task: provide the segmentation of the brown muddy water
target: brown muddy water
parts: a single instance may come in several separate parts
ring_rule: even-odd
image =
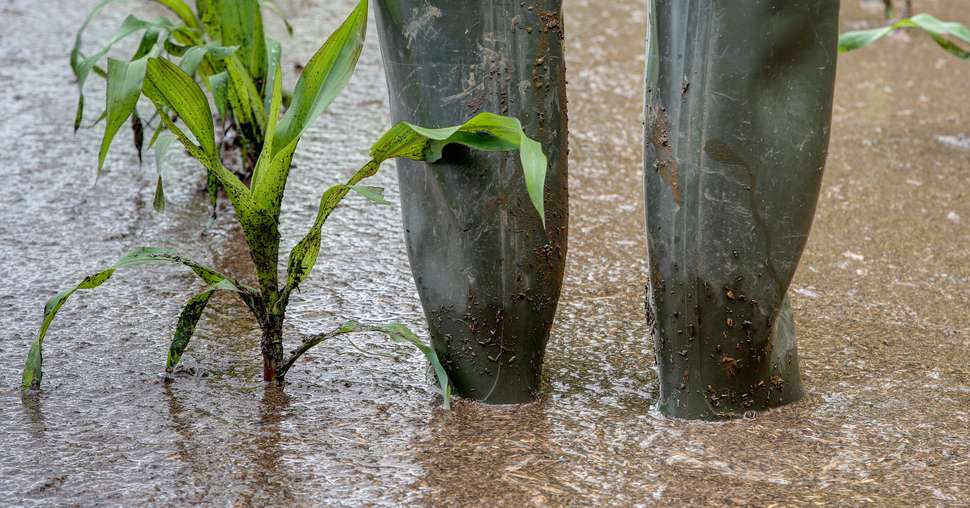
[[[344,341],[318,348],[290,375],[285,395],[264,387],[260,379],[256,328],[242,305],[225,297],[213,302],[185,361],[209,374],[163,384],[165,353],[180,306],[198,287],[192,276],[174,268],[127,272],[67,305],[48,338],[45,386],[39,396],[23,401],[19,391],[20,368],[48,297],[138,245],[172,246],[232,274],[249,270],[244,243],[228,212],[208,225],[198,167],[181,154],[173,158],[166,215],[152,212],[153,166],[141,167],[124,140],[109,159],[110,173],[94,182],[99,129],[71,133],[75,90],[66,61],[72,36],[92,0],[4,0],[0,7],[0,147],[4,185],[0,186],[0,317],[0,505],[110,504],[115,505],[654,505],[967,505],[970,492],[970,153],[959,141],[970,132],[970,65],[946,55],[923,36],[899,36],[841,59],[831,152],[816,225],[793,290],[807,396],[802,402],[748,419],[715,424],[667,420],[651,409],[657,396],[653,354],[642,313],[645,280],[641,177],[641,81],[645,14],[641,0],[567,0],[570,69],[572,232],[566,287],[547,357],[545,397],[533,405],[500,409],[460,401],[450,415],[441,411],[422,358],[412,350],[367,335],[352,338],[365,355]],[[331,328],[344,320],[402,321],[420,329],[423,317],[408,269],[397,207],[376,207],[352,198],[329,221],[322,261],[290,312],[289,339]],[[366,148],[388,124],[385,86],[374,31],[352,84],[303,141],[286,200],[283,229],[291,246],[312,221],[319,192],[365,162]],[[290,0],[297,36],[284,40],[288,69],[307,58],[350,8],[351,0]],[[966,0],[920,0],[917,9],[970,23]],[[878,9],[845,0],[843,27],[869,27],[881,19]],[[88,41],[102,40],[121,22],[124,9],[116,8],[94,28]],[[375,179],[397,201],[393,170]],[[93,84],[89,105],[104,92]]]

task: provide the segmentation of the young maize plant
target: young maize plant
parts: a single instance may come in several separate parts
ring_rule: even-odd
[[[417,345],[433,365],[447,405],[450,393],[447,377],[433,349],[423,343],[403,325],[366,326],[351,322],[332,332],[310,337],[288,355],[284,354],[283,323],[289,299],[311,273],[320,252],[322,227],[332,212],[351,190],[377,203],[386,203],[381,188],[360,185],[362,181],[378,172],[383,162],[397,157],[429,162],[440,160],[445,146],[453,143],[484,151],[519,151],[528,194],[544,222],[543,193],[547,161],[540,144],[525,135],[519,120],[483,112],[461,126],[433,130],[402,122],[389,130],[370,150],[371,159],[345,183],[331,187],[322,194],[316,219],[309,232],[290,252],[285,280],[279,277],[280,232],[278,228],[281,204],[295,149],[307,128],[341,92],[356,67],[366,34],[367,0],[361,0],[352,14],[309,61],[294,90],[291,106],[282,117],[281,69],[277,60],[270,64],[274,72],[268,115],[264,118],[266,137],[249,186],[223,165],[216,143],[212,116],[206,95],[187,71],[163,58],[147,58],[144,92],[157,108],[166,127],[226,192],[242,228],[255,268],[258,287],[250,287],[166,249],[138,248],[107,269],[87,277],[76,286],[53,297],[46,306],[40,331],[28,354],[22,381],[24,390],[39,387],[42,375],[42,352],[45,336],[58,310],[76,291],[96,288],[111,278],[117,270],[148,264],[184,264],[208,286],[188,301],[180,315],[168,354],[167,370],[177,366],[212,295],[219,290],[237,294],[252,312],[262,331],[263,380],[281,383],[296,360],[317,344],[346,333],[369,331],[382,332],[394,340]]]
[[[901,19],[887,26],[874,29],[846,32],[839,37],[838,50],[842,53],[865,47],[890,34],[901,29],[918,28],[926,33],[942,48],[954,56],[966,60],[970,59],[970,50],[963,48],[955,41],[959,40],[970,45],[970,28],[960,23],[942,21],[931,15],[925,13]]]
[[[71,67],[77,81],[79,96],[75,121],[75,131],[82,127],[85,104],[84,87],[92,73],[107,80],[105,110],[91,126],[104,122],[105,126],[98,161],[98,175],[102,172],[110,146],[123,125],[130,121],[134,145],[141,162],[146,130],[154,130],[148,146],[158,143],[156,157],[158,169],[156,209],[164,206],[161,163],[172,138],[159,142],[159,137],[165,130],[165,122],[155,117],[143,121],[136,106],[141,98],[148,60],[152,58],[174,59],[184,72],[198,80],[213,95],[222,128],[223,148],[238,147],[242,164],[240,175],[245,179],[250,176],[265,138],[265,121],[274,72],[272,65],[279,60],[280,44],[264,35],[261,7],[265,7],[280,15],[288,31],[292,29],[274,0],[196,0],[195,12],[184,0],[152,0],[176,14],[177,20],[162,17],[149,21],[130,14],[107,44],[90,55],[82,54],[83,35],[95,18],[109,5],[120,0],[101,0],[85,19],[76,36],[70,59]],[[142,34],[137,49],[128,61],[108,58],[106,69],[99,64],[115,45],[135,34]],[[209,195],[215,200],[216,180],[209,179]]]

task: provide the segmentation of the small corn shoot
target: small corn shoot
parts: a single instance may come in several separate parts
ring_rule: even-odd
[[[240,94],[237,99],[250,105],[254,124],[260,125],[265,139],[248,185],[222,163],[208,98],[189,70],[156,54],[148,53],[133,71],[129,62],[127,72],[144,75],[141,91],[154,105],[167,133],[157,141],[163,151],[176,139],[206,169],[208,176],[225,191],[242,228],[255,268],[258,287],[248,286],[169,250],[146,247],[136,249],[108,268],[83,279],[79,284],[58,294],[47,303],[38,336],[29,351],[21,385],[27,390],[41,386],[44,341],[55,315],[76,292],[98,288],[121,269],[154,264],[180,264],[192,270],[206,286],[187,301],[179,318],[166,360],[166,369],[173,370],[179,363],[214,292],[223,291],[237,295],[250,310],[262,329],[261,349],[264,362],[264,381],[282,382],[298,358],[317,345],[346,333],[379,332],[395,341],[415,345],[433,366],[446,406],[450,403],[450,384],[434,349],[401,324],[365,325],[351,322],[333,331],[305,339],[299,347],[285,355],[282,330],[290,297],[311,274],[320,254],[323,227],[331,214],[351,191],[379,204],[386,204],[382,189],[361,184],[379,171],[383,162],[399,157],[431,163],[441,159],[444,146],[455,143],[486,152],[519,151],[526,191],[544,223],[543,190],[548,162],[539,143],[528,137],[517,119],[483,112],[457,127],[430,129],[403,122],[390,129],[370,148],[370,159],[344,183],[332,186],[321,194],[317,216],[309,231],[289,253],[285,278],[279,277],[280,235],[278,228],[282,200],[294,153],[304,132],[342,91],[355,69],[365,41],[368,1],[362,0],[347,19],[308,62],[296,86],[289,109],[282,113],[282,72],[278,52],[271,53],[267,68],[273,71],[269,101],[263,108],[255,95]],[[226,69],[247,65],[235,52],[230,55]]]

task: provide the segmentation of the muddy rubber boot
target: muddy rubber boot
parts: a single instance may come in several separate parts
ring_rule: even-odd
[[[518,153],[483,153],[453,146],[446,148],[443,161],[433,164],[399,160],[398,165],[404,225],[410,263],[430,329],[431,338],[459,396],[491,403],[524,403],[538,398],[544,352],[561,290],[567,246],[568,199],[567,180],[567,125],[561,0],[378,0],[375,4],[393,119],[431,127],[458,125],[481,111],[519,117],[528,135],[540,142],[550,161],[545,188],[546,230],[527,196]]]
[[[787,293],[812,225],[827,152],[835,74],[839,0],[770,0],[729,2],[713,0],[648,0],[649,33],[647,55],[645,169],[647,229],[650,276],[646,309],[652,326],[660,378],[660,411],[669,416],[694,419],[730,418],[796,401],[802,396],[794,328]]]

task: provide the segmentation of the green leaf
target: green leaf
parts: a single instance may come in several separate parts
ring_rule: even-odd
[[[60,309],[77,291],[95,289],[111,278],[118,269],[155,264],[181,264],[188,267],[207,284],[226,288],[231,287],[240,293],[251,294],[252,290],[209,268],[187,259],[168,249],[141,247],[123,257],[109,268],[86,277],[78,285],[59,293],[49,300],[45,306],[44,317],[38,335],[29,351],[22,378],[22,389],[39,388],[43,375],[42,367],[43,361],[43,343],[50,326]]]
[[[128,0],[101,0],[88,14],[83,21],[78,31],[75,36],[74,44],[70,54],[70,64],[75,77],[78,81],[82,80],[81,72],[82,68],[82,64],[85,59],[81,51],[83,43],[83,34],[97,15],[101,13],[106,6],[112,3]]]
[[[281,57],[282,49],[280,43],[270,38],[267,43],[268,60],[267,81],[265,89],[270,93],[264,93],[264,109],[269,113],[271,109],[272,94],[275,87],[277,76],[277,71],[281,69]],[[268,133],[267,138],[273,135]]]
[[[147,67],[147,79],[145,83],[145,94],[151,99],[171,108],[186,125],[195,137],[202,151],[209,156],[219,156],[216,147],[212,116],[208,101],[203,92],[191,77],[174,64],[164,59],[150,58]],[[160,108],[159,113],[163,119],[168,118]]]
[[[262,84],[267,72],[267,51],[261,13],[258,0],[216,0],[221,26],[221,40],[223,45],[240,47],[237,54],[246,71],[256,84],[257,90],[262,91]]]
[[[163,131],[159,136],[155,146],[155,155],[157,178],[156,190],[153,201],[153,205],[156,212],[163,213],[165,209],[166,201],[163,184],[165,160],[172,144],[176,137],[169,131]]]
[[[263,244],[266,240],[260,238],[275,222],[256,205],[249,190],[236,175],[224,167],[215,145],[212,117],[208,102],[201,88],[181,68],[163,59],[153,58],[149,60],[143,93],[152,101],[167,129],[171,131],[193,157],[203,163],[210,175],[214,176],[225,190],[236,212],[250,245]],[[201,144],[196,146],[166,113],[169,108],[178,115]]]
[[[354,322],[350,322],[343,325],[333,336],[345,333],[362,332],[378,332],[386,335],[395,342],[413,345],[424,355],[431,365],[435,373],[444,402],[444,408],[450,411],[451,403],[451,386],[448,376],[433,347],[425,343],[404,324],[393,324],[376,326],[364,325]]]
[[[334,186],[325,191],[321,198],[316,219],[310,230],[292,250],[288,261],[287,284],[280,300],[285,304],[293,290],[297,289],[313,270],[319,253],[323,226],[333,211],[346,196],[359,182],[376,174],[380,167],[378,162],[370,161],[361,168],[348,180],[347,184]]]
[[[356,185],[351,188],[352,190],[376,204],[385,205],[393,204],[384,197],[384,189],[380,187]]]
[[[277,283],[279,238],[277,214],[270,213],[255,202],[249,188],[232,172],[223,165],[215,145],[212,118],[208,103],[202,90],[186,73],[173,64],[161,59],[150,59],[144,89],[145,95],[152,101],[167,129],[173,133],[191,155],[202,163],[210,176],[215,178],[226,193],[240,222],[262,287],[275,287]],[[199,146],[186,135],[165,112],[173,109],[203,145]]]
[[[168,354],[166,364],[166,371],[171,372],[180,361],[182,356],[195,332],[198,323],[210,299],[216,291],[220,290],[240,292],[238,288],[230,282],[222,281],[195,296],[188,301],[181,312],[176,326],[176,330]]]
[[[229,78],[228,97],[235,120],[245,138],[259,150],[258,142],[263,139],[266,115],[262,98],[253,80],[237,54],[231,54],[224,60]]]
[[[504,151],[519,150],[527,192],[544,225],[544,185],[548,163],[540,144],[526,135],[518,119],[487,113],[481,113],[460,126],[438,129],[430,129],[403,122],[390,129],[371,149],[371,157],[378,162],[398,157],[429,162],[435,162],[441,159],[444,146],[455,143],[485,151]]]
[[[489,151],[507,151],[519,148],[527,190],[534,205],[544,223],[543,202],[543,187],[546,171],[547,161],[539,143],[526,136],[518,119],[483,112],[461,126],[439,129],[430,129],[401,122],[386,133],[371,149],[372,159],[353,175],[346,184],[332,187],[323,194],[316,219],[310,230],[291,252],[288,264],[287,284],[280,302],[287,302],[289,296],[311,273],[318,257],[322,234],[321,229],[330,215],[351,189],[355,189],[361,181],[376,174],[382,161],[398,157],[434,162],[440,159],[444,146],[451,143],[458,143],[477,149]]]
[[[142,86],[146,72],[147,58],[142,58],[129,63],[113,59],[108,59],[108,73],[106,99],[107,113],[107,120],[99,154],[98,165],[98,174],[101,174],[108,151],[113,140],[121,126],[127,121],[134,111],[138,100],[141,94]]]
[[[162,31],[159,27],[154,26],[146,29],[139,44],[139,46],[130,60],[133,61],[144,57],[156,50],[158,40]]]
[[[153,209],[158,213],[164,213],[166,205],[166,200],[164,192],[163,179],[160,174],[157,178],[156,187],[153,200]]]
[[[260,4],[278,16],[283,23],[288,34],[288,35],[293,36],[293,29],[282,7],[274,0],[260,0]]]
[[[222,37],[218,6],[215,4],[216,0],[196,0],[196,11],[201,22],[206,32],[212,40],[222,41]]]
[[[351,14],[307,63],[295,87],[292,102],[284,117],[280,122],[273,144],[275,153],[281,152],[285,150],[301,136],[306,129],[329,105],[338,96],[349,80],[355,69],[362,50],[366,34],[368,6],[368,0],[361,0]]]
[[[186,26],[194,29],[199,27],[199,23],[194,14],[190,6],[186,4],[183,0],[154,0],[166,7],[178,16]]]
[[[875,29],[847,32],[841,35],[838,42],[838,51],[842,53],[862,48],[867,46],[879,39],[893,32],[894,28],[890,26]]]
[[[298,81],[290,106],[277,126],[274,136],[266,141],[258,163],[252,185],[254,198],[259,205],[278,218],[280,208],[293,154],[300,138],[307,128],[326,108],[342,90],[352,75],[362,50],[366,31],[368,0],[361,0],[355,9],[339,28],[333,33],[309,61]]]
[[[959,23],[942,21],[929,14],[918,14],[918,15],[900,20],[889,26],[874,29],[848,32],[841,35],[839,39],[839,52],[843,53],[868,46],[895,31],[907,28],[920,28],[930,36],[937,44],[950,53],[962,59],[970,59],[970,51],[962,48],[947,37],[952,37],[970,44],[970,29]]]
[[[309,232],[291,251],[288,264],[287,286],[282,301],[287,303],[289,294],[298,287],[310,274],[316,262],[319,253],[321,240],[321,228],[329,216],[347,194],[351,187],[344,185],[336,185],[326,190],[321,198],[316,219]]]
[[[271,91],[268,97],[269,102],[267,110],[268,111],[266,123],[267,125],[265,143],[270,144],[270,148],[265,150],[261,154],[261,158],[264,153],[268,154],[272,152],[271,144],[278,125],[282,106],[282,73],[281,66],[277,65],[274,68],[274,74],[271,80]]]
[[[184,71],[191,76],[195,75],[206,56],[211,54],[215,58],[219,60],[225,59],[237,49],[234,47],[226,47],[211,43],[203,46],[195,46],[188,49],[182,57],[179,63],[179,67]]]
[[[417,337],[409,328],[402,324],[392,324],[379,327],[375,330],[385,333],[395,342],[411,344],[420,350],[432,366],[439,384],[439,387],[444,400],[444,406],[446,410],[450,410],[451,396],[451,388],[448,376],[433,347],[426,344]]]
[[[214,101],[221,118],[226,118],[228,115],[228,93],[229,95],[228,74],[225,70],[209,77],[209,85],[211,89]]]
[[[953,42],[947,39],[947,36],[951,36],[970,44],[970,28],[957,22],[945,22],[938,19],[931,15],[925,13],[914,16],[909,19],[912,23],[927,32],[935,42],[948,52],[962,59],[970,59],[970,52],[958,46]]]
[[[107,45],[90,57],[84,57],[80,51],[80,31],[76,40],[76,46],[71,55],[71,65],[77,79],[79,97],[77,111],[75,117],[75,131],[79,128],[83,119],[84,97],[84,88],[87,78],[96,65],[108,52],[114,45],[136,32],[152,27],[161,27],[161,24],[142,20],[133,16],[128,16],[123,22],[121,27],[115,34]]]

